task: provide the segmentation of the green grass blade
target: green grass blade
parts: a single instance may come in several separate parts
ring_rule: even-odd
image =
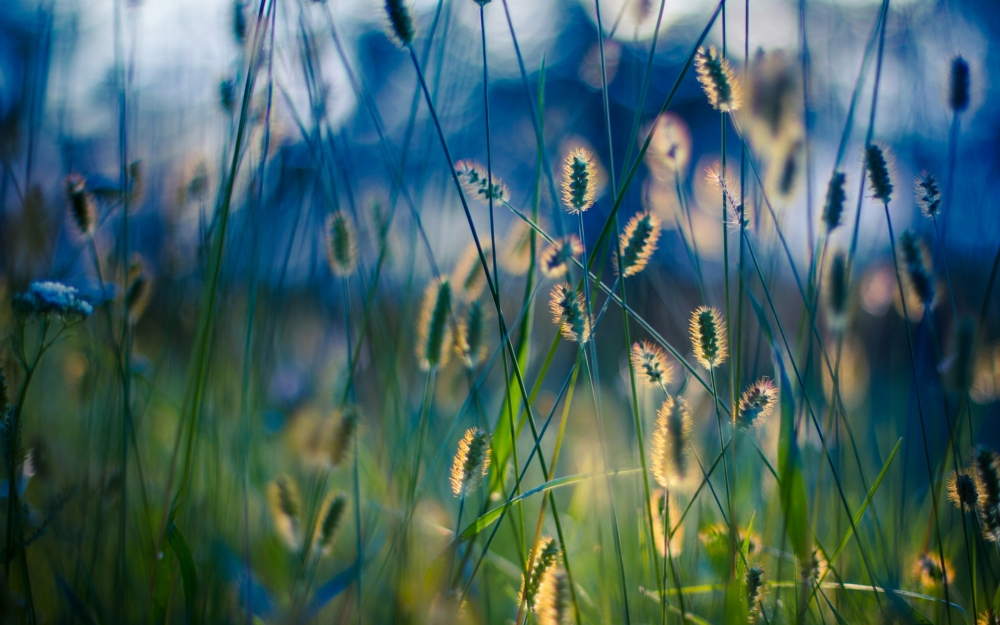
[[[170,546],[177,558],[180,566],[185,600],[185,610],[188,622],[192,622],[193,618],[198,585],[196,569],[188,543],[176,524],[172,522],[167,533],[167,538]]]
[[[775,359],[779,370],[781,418],[778,454],[778,468],[781,478],[780,497],[785,520],[787,536],[797,558],[805,563],[811,555],[808,508],[800,451],[797,442],[797,432],[795,426],[795,393],[789,381],[780,354],[775,353]]]

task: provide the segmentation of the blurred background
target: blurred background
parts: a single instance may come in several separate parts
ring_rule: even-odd
[[[123,428],[115,346],[100,312],[48,354],[33,384],[22,436],[34,463],[24,491],[33,521],[49,533],[28,551],[40,622],[133,622],[154,614],[182,623],[180,565],[164,570],[168,590],[155,587],[166,516],[177,505],[178,442],[191,431],[192,476],[179,517],[200,576],[196,615],[208,622],[242,621],[243,609],[266,622],[353,618],[355,602],[374,621],[392,622],[401,603],[418,623],[438,605],[417,581],[407,590],[383,569],[401,510],[399,458],[409,459],[428,384],[413,354],[421,295],[434,273],[450,273],[473,239],[409,55],[391,38],[383,4],[375,0],[243,2],[239,0],[5,0],[0,6],[0,330],[10,338],[18,325],[7,303],[34,280],[59,279],[96,304],[123,302],[128,264],[138,258],[151,280],[150,303],[129,333],[132,425]],[[620,206],[623,220],[644,209],[660,217],[664,231],[648,270],[627,284],[631,307],[689,358],[688,316],[700,303],[723,306],[724,246],[717,191],[705,179],[721,158],[746,190],[758,261],[796,354],[806,335],[798,281],[807,281],[823,230],[820,216],[833,170],[847,174],[844,225],[829,238],[831,249],[847,249],[856,230],[858,248],[839,389],[861,453],[831,438],[852,505],[857,506],[898,438],[905,443],[874,506],[883,516],[860,529],[880,551],[877,576],[886,584],[912,585],[914,546],[923,540],[932,484],[927,477],[914,388],[929,415],[928,452],[937,467],[949,444],[941,399],[952,420],[963,409],[940,382],[952,363],[955,314],[943,293],[929,316],[911,309],[919,371],[911,373],[884,213],[863,185],[865,134],[886,148],[896,189],[890,209],[897,235],[909,226],[926,242],[944,294],[945,258],[957,317],[980,318],[973,411],[961,445],[998,443],[996,297],[984,307],[1000,226],[994,181],[1000,175],[999,10],[990,2],[894,0],[888,6],[874,118],[872,114],[881,1],[729,1],[704,41],[725,51],[748,93],[747,153],[688,70],[663,121],[684,151],[676,174],[659,170],[654,157],[639,162]],[[586,238],[593,243],[612,210],[612,179],[619,187],[718,3],[644,0],[495,0],[481,9],[473,0],[417,0],[409,4],[418,29],[415,46],[452,158],[488,162],[510,190],[510,202],[556,236],[577,231],[558,198],[564,154],[585,145],[599,160],[601,192],[584,220]],[[424,473],[431,476],[417,513],[429,542],[400,567],[419,580],[453,537],[456,510],[444,476],[462,430],[475,424],[493,428],[505,404],[504,362],[494,359],[478,371],[480,399],[457,364],[435,377]],[[606,414],[611,465],[622,470],[638,467],[621,311],[613,306],[596,340],[602,399],[580,386],[559,474],[589,473],[602,466],[592,425],[596,405]],[[306,499],[329,488],[360,495],[333,551],[311,573],[310,600],[266,504],[266,486],[280,474],[296,475]],[[586,530],[590,501],[606,495],[598,482],[564,494],[566,533],[578,550],[579,584],[594,595],[582,620],[599,623],[621,599],[602,585],[610,556],[609,527]],[[308,455],[316,424],[341,411],[348,394],[362,411],[357,462],[317,478]],[[530,337],[526,384],[540,387],[535,413],[543,418],[556,408],[575,353],[565,346],[539,375],[556,330],[538,301]],[[474,614],[482,623],[513,620],[523,549],[506,529],[484,574],[501,590]],[[772,524],[757,533],[783,558],[773,483],[747,451],[742,502]],[[351,215],[357,233],[358,275],[343,282],[327,268],[326,219],[335,210]],[[834,503],[829,477],[818,468],[808,479],[819,530],[837,543],[848,518]],[[748,307],[738,388],[776,371]],[[66,179],[81,175],[98,206],[93,246],[67,209]],[[942,180],[947,204],[936,225],[920,215],[911,181],[924,170]],[[618,503],[626,547],[640,550],[642,481],[629,479]],[[209,340],[200,336],[221,207],[230,211]],[[696,545],[718,511],[699,499],[686,538],[692,578],[715,570]],[[958,119],[948,106],[950,63],[959,54],[970,64],[971,102]],[[644,565],[631,563],[629,590],[636,616],[660,615]],[[532,286],[521,273],[499,274],[507,322],[516,319]],[[681,380],[677,390],[705,415],[694,445],[715,449],[710,397]],[[769,106],[798,118],[795,145],[777,150],[764,119]],[[833,386],[816,353],[811,359],[804,389],[825,412]],[[494,216],[498,251],[517,239],[517,216],[498,206]],[[202,394],[193,399],[191,371],[202,345],[210,345]],[[483,41],[488,54],[491,152],[484,141]],[[470,198],[469,208],[481,238],[492,230],[489,209]],[[801,435],[811,467],[825,463],[815,432]],[[645,427],[651,427],[659,400],[644,390],[638,403]],[[775,462],[776,422],[761,433],[761,447]],[[863,584],[861,560],[852,552],[843,575]],[[728,235],[731,282],[739,247],[738,227]],[[12,389],[25,380],[9,353],[4,354]],[[374,577],[370,592],[350,585],[359,568]],[[476,514],[497,503],[499,486],[476,500]],[[603,93],[598,24],[603,31],[608,124]],[[17,588],[3,598],[20,615],[25,603]],[[526,429],[519,441],[521,463],[533,447]],[[760,282],[748,263],[745,276],[763,302]],[[499,344],[495,315],[490,318],[490,355]],[[250,59],[257,83],[244,103]],[[967,575],[954,538],[956,575]],[[126,508],[125,535],[111,523]],[[545,480],[534,468],[525,478],[535,487]],[[238,175],[229,176],[239,135]],[[266,9],[274,29],[257,29]],[[43,525],[54,501],[62,513]],[[115,608],[123,588],[137,593]]]

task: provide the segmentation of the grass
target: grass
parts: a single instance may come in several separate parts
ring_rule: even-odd
[[[236,64],[219,118],[218,170],[202,181],[188,170],[172,182],[143,117],[137,5],[114,4],[112,157],[91,156],[48,170],[43,146],[55,122],[39,101],[45,67],[35,64],[18,134],[3,142],[0,205],[4,226],[0,283],[5,533],[1,612],[5,622],[162,623],[713,623],[996,622],[1000,562],[1000,457],[991,451],[998,374],[989,349],[957,350],[952,337],[967,316],[984,346],[995,332],[990,314],[1000,252],[985,259],[948,245],[947,225],[962,218],[964,140],[975,119],[966,107],[931,101],[950,122],[940,133],[941,211],[921,218],[898,172],[871,164],[874,146],[895,143],[902,169],[916,159],[904,138],[879,127],[885,57],[903,36],[889,2],[859,10],[871,24],[845,111],[821,106],[816,8],[797,2],[797,51],[751,55],[751,1],[739,26],[725,0],[698,12],[695,26],[669,25],[665,2],[585,3],[594,24],[571,20],[600,63],[589,103],[565,71],[582,60],[529,51],[518,38],[517,4],[439,1],[425,16],[398,0],[368,8],[387,30],[366,35],[367,53],[339,15],[337,3],[264,0],[232,6]],[[858,139],[867,157],[859,164],[856,203],[834,230],[822,224],[818,164],[832,161],[832,173],[849,171]],[[656,431],[690,455],[687,472],[653,459],[657,409],[681,399],[691,411],[691,433]],[[629,247],[628,259],[651,258],[639,271],[625,272],[621,220],[646,210],[657,216],[655,255]],[[846,246],[846,325],[836,325],[827,310],[828,257]],[[674,373],[650,385],[628,354],[642,340],[660,350]],[[349,124],[330,117],[329,65],[343,69],[343,88],[358,103]],[[944,490],[950,477],[971,466],[979,492],[963,511]],[[542,259],[571,232],[583,246],[553,278]],[[135,306],[135,253],[156,274],[150,307]],[[778,394],[752,416],[741,392],[765,377]],[[69,175],[82,175],[85,209],[69,211],[63,186]],[[471,276],[438,288],[464,248],[472,250]],[[719,155],[718,184],[711,188],[690,155]],[[798,191],[785,193],[771,182],[791,161]],[[469,309],[483,310],[481,350],[469,332]],[[667,112],[691,134],[659,135]],[[869,214],[884,217],[887,232],[861,230]],[[192,215],[200,227],[182,237],[177,215]],[[33,42],[42,50],[59,31],[48,27]],[[520,596],[524,579],[540,579],[537,594]],[[891,262],[892,282],[873,283]],[[761,595],[747,584],[762,569]],[[849,346],[861,339],[863,363]]]

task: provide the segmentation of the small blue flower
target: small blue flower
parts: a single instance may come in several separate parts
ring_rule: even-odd
[[[28,290],[15,296],[13,303],[15,310],[28,316],[37,315],[37,316],[54,314],[66,318],[85,318],[93,313],[93,306],[83,299],[77,289],[58,282],[50,281],[32,282]]]

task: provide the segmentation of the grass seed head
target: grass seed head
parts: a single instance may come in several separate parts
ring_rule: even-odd
[[[954,578],[953,571],[949,561],[945,560],[943,563],[937,553],[924,553],[917,560],[914,566],[914,571],[924,589],[931,590],[941,586],[946,582],[950,585]]]
[[[464,315],[457,325],[456,352],[462,357],[466,367],[475,368],[482,360],[485,354],[487,345],[486,340],[486,313],[480,301],[476,300],[469,305]]]
[[[988,404],[1000,398],[1000,345],[981,350],[975,360],[974,373],[970,390],[971,399],[980,404]]]
[[[577,148],[568,154],[564,161],[562,186],[563,198],[567,211],[573,214],[584,212],[592,206],[596,199],[596,164],[593,155],[584,148]]]
[[[891,179],[888,162],[881,147],[875,144],[870,144],[865,147],[865,164],[869,180],[869,187],[873,198],[885,203],[889,202],[894,188]]]
[[[340,466],[351,453],[360,418],[360,409],[355,404],[347,404],[340,412],[339,418],[336,422],[330,439],[329,456],[330,464],[335,467]]]
[[[690,333],[696,359],[705,368],[710,370],[726,361],[727,353],[726,338],[727,334],[726,325],[720,312],[716,308],[701,306],[693,312],[690,323]]]
[[[546,573],[551,569],[559,564],[560,550],[557,542],[551,537],[545,536],[539,542],[533,565],[530,572],[526,575],[522,572],[522,580],[518,603],[524,603],[533,611],[537,611],[537,597],[540,585]]]
[[[952,343],[953,360],[949,375],[949,381],[954,389],[963,393],[971,387],[974,377],[974,372],[976,340],[976,331],[975,322],[967,317],[959,320]]]
[[[341,493],[329,493],[323,503],[319,515],[320,522],[316,528],[314,539],[314,548],[319,555],[327,555],[331,550],[347,506],[347,497]]]
[[[951,472],[947,483],[948,499],[964,512],[972,512],[978,510],[980,503],[980,487],[976,472],[970,469],[964,469]]]
[[[737,427],[744,430],[752,430],[762,425],[771,413],[777,400],[777,389],[773,381],[767,378],[761,378],[745,390],[740,399],[736,420]]]
[[[635,214],[629,221],[620,237],[621,255],[621,265],[618,269],[625,278],[643,271],[656,248],[661,230],[661,224],[659,218],[648,212]]]
[[[572,606],[569,580],[566,570],[560,566],[549,568],[543,577],[539,590],[536,602],[536,609],[540,625],[571,625],[573,621],[573,610]]]
[[[845,322],[848,302],[849,288],[846,256],[842,250],[837,250],[831,258],[827,280],[826,299],[830,324],[832,328],[839,331],[843,328]]]
[[[651,496],[650,505],[653,539],[656,549],[662,557],[676,557],[683,552],[684,524],[677,525],[680,514],[680,509],[675,495],[665,489],[657,489]],[[668,545],[665,537],[672,529],[673,533]],[[668,522],[665,528],[664,522]]]
[[[499,202],[507,201],[509,194],[508,189],[496,175],[492,174],[492,186],[489,171],[479,163],[471,160],[460,160],[454,166],[464,191],[468,196],[472,196],[486,204],[492,199]]]
[[[935,300],[935,285],[930,266],[930,254],[923,242],[918,239],[912,230],[906,229],[899,238],[899,252],[900,259],[905,268],[906,287],[909,287],[925,307],[929,307]]]
[[[661,487],[666,488],[685,477],[687,473],[691,426],[690,410],[686,401],[669,395],[658,410],[653,436],[651,452],[654,478]]]
[[[550,309],[553,315],[554,321],[559,328],[564,338],[584,344],[590,339],[591,322],[585,308],[585,302],[582,294],[574,290],[571,286],[564,284],[558,284],[552,290],[550,300]]]
[[[544,250],[540,259],[541,272],[548,278],[559,278],[567,273],[571,260],[580,256],[584,250],[582,244],[576,235],[568,235],[567,237],[555,241]]]
[[[742,89],[738,80],[727,59],[723,58],[719,52],[713,45],[708,48],[700,47],[695,56],[695,65],[698,78],[711,104],[716,110],[732,112],[740,108],[742,101]]]
[[[355,271],[357,263],[357,249],[354,229],[348,217],[342,211],[336,211],[327,218],[326,225],[326,248],[328,263],[333,274],[342,277],[347,277]]]
[[[95,197],[87,190],[85,178],[77,174],[71,174],[66,177],[65,186],[71,212],[74,221],[81,233],[87,236],[92,236],[96,228],[97,220]]]
[[[748,567],[745,574],[745,581],[747,597],[747,604],[750,618],[753,618],[760,609],[764,585],[763,581],[764,571],[762,567],[758,565]]]
[[[950,72],[949,91],[949,105],[952,110],[956,112],[962,112],[968,107],[970,99],[970,71],[968,63],[960,55],[953,59]]]
[[[656,345],[647,341],[634,343],[630,352],[631,363],[640,381],[651,387],[664,387],[673,380],[673,367],[667,361],[663,350]]]
[[[407,47],[411,45],[415,37],[416,32],[410,9],[404,0],[385,0],[385,8],[390,28],[398,43],[403,47]]]
[[[272,518],[279,535],[291,549],[297,549],[300,543],[300,517],[302,509],[301,498],[297,484],[288,475],[283,475],[269,484],[268,493],[268,502]]]
[[[684,176],[690,160],[692,145],[692,140],[690,132],[686,124],[677,114],[666,112],[656,118],[651,129],[651,135],[649,148],[646,152],[645,159],[647,165],[654,174],[661,180],[672,180],[678,176]]]
[[[134,324],[141,318],[148,305],[152,295],[153,281],[141,259],[135,259],[130,268],[129,285],[125,295],[125,309],[130,322]]]
[[[829,181],[823,213],[823,220],[827,233],[833,232],[841,223],[843,208],[846,197],[845,188],[846,177],[843,172],[835,171]]]
[[[427,371],[447,363],[449,352],[446,348],[450,343],[451,332],[450,323],[452,300],[451,285],[447,279],[439,278],[433,280],[427,288],[424,295],[418,329],[418,345],[417,354],[421,369]]]
[[[482,293],[486,284],[486,277],[480,257],[479,250],[474,241],[466,249],[456,264],[451,277],[451,282],[458,291],[464,301],[469,302],[476,300]],[[489,260],[492,248],[487,244],[482,247],[483,255]]]
[[[531,265],[533,246],[536,237],[530,225],[519,219],[510,227],[506,236],[498,259],[501,266],[509,275],[520,276],[527,273]]]
[[[973,466],[980,488],[979,513],[985,538],[994,542],[1000,542],[1000,459],[994,451],[988,448],[980,446],[973,450]]]
[[[942,206],[942,196],[939,184],[935,176],[925,171],[915,178],[914,189],[915,197],[923,215],[929,218],[935,218],[939,216]]]
[[[469,428],[460,441],[453,462],[450,479],[453,493],[457,497],[464,497],[473,492],[479,485],[482,478],[487,474],[490,462],[490,438],[487,433],[477,428]]]

